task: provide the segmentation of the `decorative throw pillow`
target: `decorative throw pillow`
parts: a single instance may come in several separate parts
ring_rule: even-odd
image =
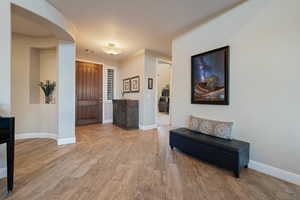
[[[233,122],[228,122],[213,120],[203,118],[192,116],[191,116],[190,120],[190,124],[189,128],[192,130],[200,132],[204,134],[210,135],[221,138],[230,140],[232,139],[231,135],[233,124]]]
[[[199,128],[200,122],[199,124],[199,119],[195,118],[196,117],[191,116],[189,128],[192,130],[196,130],[195,131],[199,130]]]
[[[232,139],[231,134],[233,123],[234,122],[219,122],[215,127],[214,132],[216,137],[218,137],[231,140]]]
[[[202,119],[201,122],[200,127],[199,125],[199,130],[202,134],[203,133],[207,134],[212,135],[214,131],[214,125],[213,121],[207,120]]]

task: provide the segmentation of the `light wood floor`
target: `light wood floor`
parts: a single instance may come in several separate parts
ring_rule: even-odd
[[[77,144],[62,146],[57,146],[55,141],[47,139],[33,139],[17,141],[16,150],[16,174],[15,189],[12,195],[7,197],[5,191],[6,186],[4,180],[0,181],[0,199],[27,200],[75,200],[79,199],[86,200],[100,199],[105,200],[161,200],[220,200],[274,200],[278,199],[293,200],[300,200],[300,187],[276,179],[249,169],[243,171],[240,179],[233,178],[232,173],[191,158],[177,151],[171,151],[168,145],[168,132],[166,127],[150,131],[125,131],[110,125],[94,125],[90,126],[77,128]]]

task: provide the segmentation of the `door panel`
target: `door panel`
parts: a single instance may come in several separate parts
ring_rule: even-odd
[[[102,103],[103,105],[102,98],[102,91],[103,83],[102,78],[103,76],[102,71],[103,67],[102,65],[77,61],[76,64],[76,125],[84,125],[91,124],[102,123]]]

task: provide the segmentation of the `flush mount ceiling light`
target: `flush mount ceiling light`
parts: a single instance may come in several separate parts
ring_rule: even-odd
[[[108,54],[111,55],[118,55],[122,53],[121,49],[116,47],[116,45],[112,43],[109,43],[108,46],[103,47],[103,51]]]

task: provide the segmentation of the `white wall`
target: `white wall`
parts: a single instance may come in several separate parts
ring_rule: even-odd
[[[53,49],[41,49],[40,52],[40,69],[41,67],[40,75],[40,79],[41,81],[52,80],[56,81],[57,79],[57,52],[56,48],[51,48]]]
[[[145,52],[145,64],[144,69],[145,67],[143,83],[144,81],[144,114],[144,120],[143,125],[146,126],[155,126],[156,108],[155,110],[156,104],[156,74],[157,56],[153,55],[151,51],[147,50]],[[152,78],[153,80],[153,89],[148,89],[148,78]]]
[[[53,49],[41,49],[40,52],[40,81],[42,81],[44,82],[48,80],[57,82],[58,64],[57,56],[57,52],[56,48],[51,48]],[[45,96],[42,91],[41,89],[40,92],[40,102],[42,105],[45,101]],[[56,103],[57,95],[57,87],[54,91],[53,96],[53,103]]]
[[[11,112],[10,85],[10,55],[11,47],[10,49],[11,35],[11,22],[10,24],[11,15],[10,4],[8,0],[2,0],[0,3],[0,53],[1,57],[0,78],[0,115],[5,116],[9,116]],[[0,145],[0,178],[4,176],[5,172],[4,168],[6,163],[4,162],[6,153],[4,145]]]
[[[0,115],[6,115],[4,116],[10,115],[11,110],[10,87],[10,53],[11,49],[10,45],[11,41],[11,25],[10,21],[11,19],[11,15],[10,4],[8,0],[4,0],[0,2],[0,53],[1,57],[0,78]]]
[[[295,173],[300,175],[300,136],[299,132],[300,128],[299,118],[300,108],[299,78],[300,70],[299,54],[300,50],[300,20],[300,1],[296,0],[283,1],[279,0],[251,0],[236,8],[180,37],[173,41],[173,76],[172,117],[172,124],[176,126],[183,126],[187,125],[188,116],[192,114],[215,119],[236,121],[233,133],[233,137],[250,142],[251,146],[251,159],[269,165]],[[202,105],[194,105],[190,104],[191,81],[190,60],[193,55],[226,45],[231,45],[230,88],[230,106]]]
[[[58,134],[58,144],[69,143],[73,143],[76,141],[75,134],[75,60],[76,48],[74,43],[66,41],[59,41],[58,48],[58,86],[59,84],[58,91]]]
[[[58,117],[57,106],[56,104],[50,104],[46,105],[39,102],[35,103],[31,102],[30,89],[38,89],[43,103],[44,101],[44,95],[38,87],[37,85],[39,80],[47,79],[48,80],[57,80],[57,67],[56,50],[37,50],[39,49],[52,48],[56,46],[58,42],[54,39],[46,38],[35,38],[14,34],[12,40],[12,74],[11,78],[12,92],[12,114],[16,119],[16,134],[32,133],[41,134],[46,133],[57,134],[57,121]],[[34,56],[39,60],[37,68],[39,68],[38,72],[40,73],[39,77],[33,83],[30,70],[31,69],[31,48],[35,48],[38,54]]]
[[[144,115],[143,107],[144,102],[143,98],[144,86],[144,81],[143,83],[144,77],[144,67],[145,59],[144,50],[141,51],[125,60],[124,60],[120,63],[119,74],[120,97],[122,97],[123,87],[123,79],[124,79],[136,76],[140,76],[140,92],[138,93],[125,93],[123,98],[139,100],[139,123],[142,124],[144,119],[143,113]]]
[[[29,85],[29,103],[32,104],[39,104],[40,102],[41,91],[37,84],[40,80],[40,50],[36,48],[30,48],[29,51],[30,60],[29,61]],[[14,57],[12,59],[16,60]],[[25,66],[21,66],[22,68]],[[27,55],[29,54],[24,54]]]

